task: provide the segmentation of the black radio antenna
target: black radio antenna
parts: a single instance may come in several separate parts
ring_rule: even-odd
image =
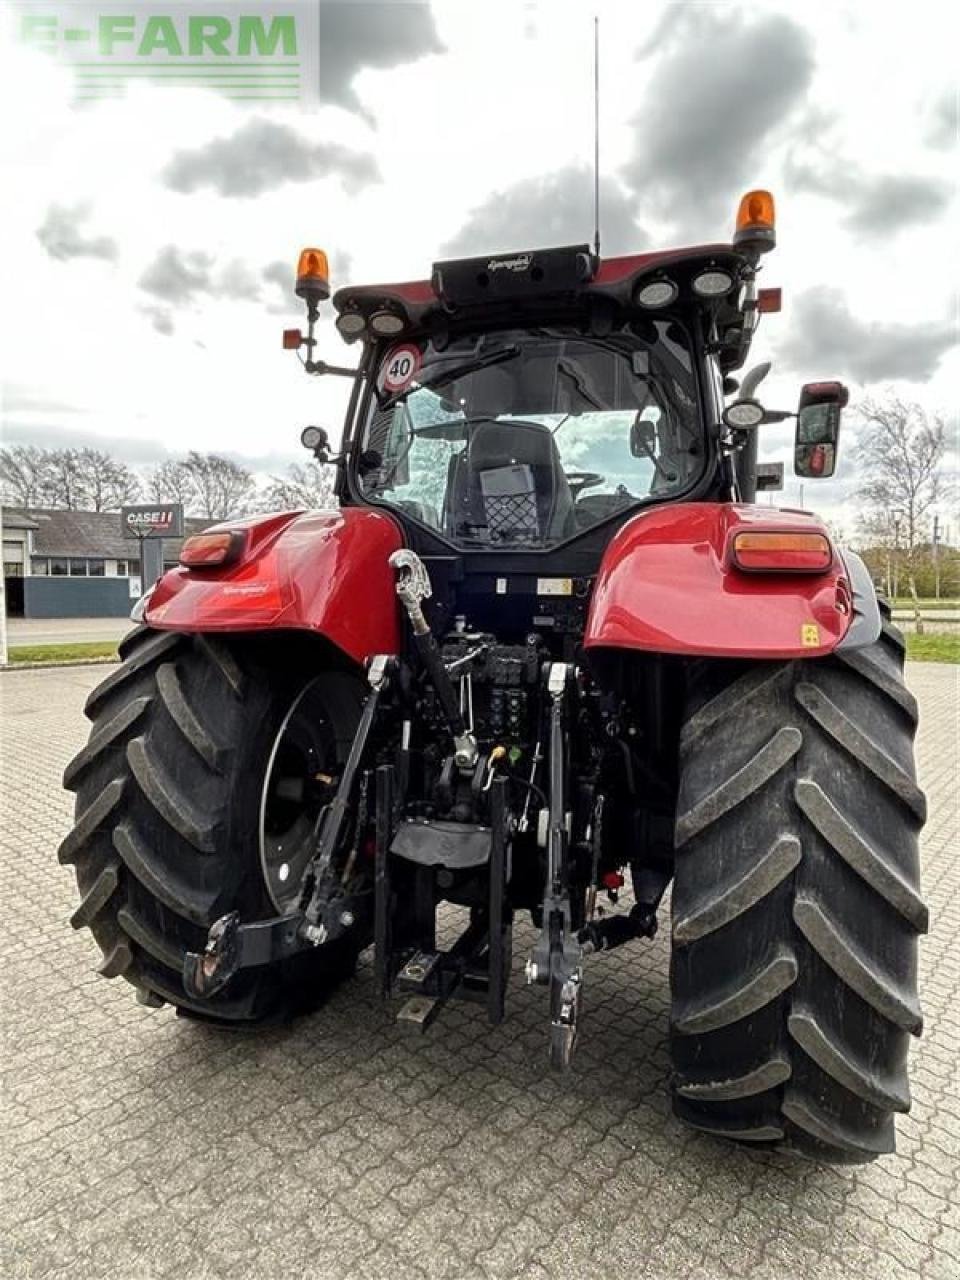
[[[594,247],[595,256],[600,257],[600,184],[599,161],[599,135],[600,131],[599,116],[599,17],[595,15],[594,22],[594,212],[595,216]]]

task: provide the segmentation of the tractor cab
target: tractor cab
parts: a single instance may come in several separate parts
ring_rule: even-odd
[[[429,283],[343,289],[334,296],[338,328],[350,343],[362,339],[361,384],[348,421],[340,488],[341,502],[385,507],[401,518],[410,541],[427,552],[546,552],[584,537],[599,549],[623,520],[646,504],[706,495],[714,485],[719,454],[721,370],[742,362],[747,340],[740,297],[755,274],[748,258],[728,246],[600,261],[585,245],[435,264]]]
[[[738,388],[730,373],[744,363],[761,313],[780,309],[780,290],[756,287],[762,257],[774,244],[773,201],[767,192],[750,192],[741,203],[733,243],[602,259],[585,244],[434,263],[429,280],[341,289],[333,296],[337,328],[347,343],[362,345],[358,367],[344,370],[314,359],[313,327],[320,302],[330,297],[326,257],[319,249],[302,252],[296,290],[308,305],[309,332],[287,331],[285,345],[305,349],[308,373],[341,373],[355,379],[340,455],[337,491],[341,506],[378,507],[400,520],[406,542],[423,556],[449,558],[497,572],[497,557],[530,554],[548,558],[550,572],[593,574],[615,532],[636,513],[671,501],[752,501],[758,485],[755,427],[790,415],[769,415],[754,401],[749,377],[744,398],[725,409],[724,397]],[[303,441],[326,458],[327,433],[308,427]]]

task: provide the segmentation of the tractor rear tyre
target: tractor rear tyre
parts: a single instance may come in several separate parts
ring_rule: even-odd
[[[674,1111],[698,1129],[755,1144],[775,1143],[805,1150],[824,1160],[858,1164],[894,1149],[894,1113],[908,1111],[910,1100],[906,1064],[910,1036],[920,1034],[922,1019],[917,994],[917,937],[927,929],[927,911],[919,894],[918,835],[926,816],[925,798],[917,785],[913,751],[918,709],[902,679],[904,644],[885,607],[882,636],[869,648],[819,660],[746,664],[703,661],[693,670],[681,745],[671,968]]]
[[[295,640],[280,654],[255,643],[142,629],[132,632],[119,647],[123,662],[89,697],[84,711],[94,723],[89,742],[65,770],[64,785],[77,795],[75,826],[60,846],[60,861],[74,865],[82,901],[70,922],[90,928],[103,953],[102,975],[130,980],[146,1005],[172,1004],[182,1013],[216,1023],[242,1024],[287,1016],[309,1008],[355,968],[357,954],[370,938],[350,936],[274,966],[241,972],[218,994],[205,1001],[188,998],[181,983],[184,953],[203,949],[211,922],[235,909],[243,920],[278,915],[295,899],[321,809],[348,750],[362,706],[364,687],[354,672],[331,670],[319,675]]]

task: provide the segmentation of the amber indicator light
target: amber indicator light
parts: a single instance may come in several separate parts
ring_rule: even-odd
[[[736,229],[740,231],[749,228],[765,227],[771,229],[775,228],[775,210],[774,199],[771,193],[765,190],[756,190],[747,193],[741,200],[737,214]]]
[[[244,535],[237,530],[195,535],[185,540],[182,546],[179,559],[181,564],[188,568],[211,567],[223,565],[237,559],[244,545]]]
[[[324,301],[330,296],[329,267],[326,252],[316,248],[304,248],[298,258],[295,291],[296,295],[304,298],[314,307],[319,301]]]
[[[738,568],[748,571],[825,572],[832,562],[832,550],[828,539],[821,533],[757,531],[737,533],[733,541],[733,559]]]
[[[327,257],[324,251],[313,248],[306,248],[301,253],[298,260],[297,275],[298,279],[307,278],[321,279],[325,281],[329,280],[329,270]]]

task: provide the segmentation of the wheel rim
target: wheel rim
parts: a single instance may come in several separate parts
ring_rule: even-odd
[[[294,699],[283,720],[272,745],[262,787],[259,822],[259,843],[261,871],[267,894],[277,911],[284,914],[298,903],[302,881],[314,851],[316,836],[323,810],[332,800],[341,765],[334,728],[324,693],[323,675],[309,682]]]

